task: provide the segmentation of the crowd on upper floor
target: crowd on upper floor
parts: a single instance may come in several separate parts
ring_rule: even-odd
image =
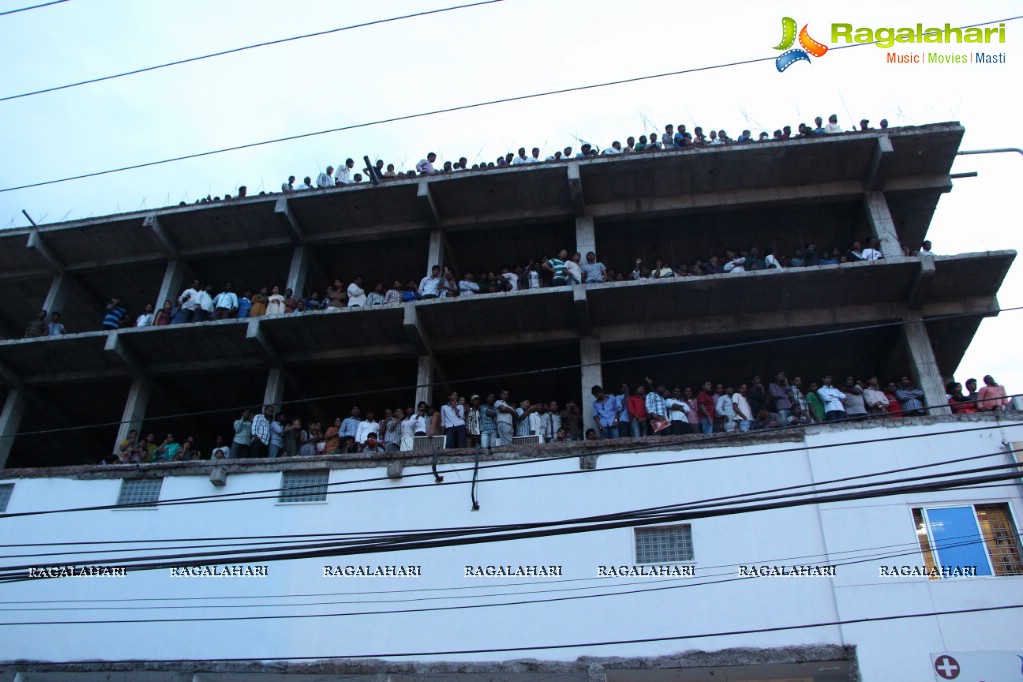
[[[605,148],[580,140],[579,152],[571,146],[544,156],[539,147],[527,148],[521,147],[515,152],[510,151],[490,162],[470,163],[465,156],[438,163],[438,155],[432,151],[415,164],[415,169],[397,170],[394,163],[386,163],[380,159],[357,170],[355,159],[349,158],[336,166],[328,165],[325,169],[298,181],[293,174],[281,186],[281,193],[288,194],[310,190],[358,184],[365,182],[384,182],[403,178],[485,170],[540,163],[547,163],[611,155],[681,151],[701,147],[803,139],[846,132],[838,122],[838,115],[832,114],[825,125],[821,117],[815,117],[813,126],[800,122],[795,132],[788,124],[769,133],[761,130],[756,138],[749,128],[733,139],[724,129],[708,129],[707,133],[702,126],[695,126],[690,133],[686,124],[666,124],[664,131],[627,137],[624,144],[617,139]],[[238,187],[236,195],[227,194],[222,200],[245,199],[248,195],[248,187],[243,185]],[[868,119],[863,119],[848,132],[861,132],[873,130]],[[194,202],[200,204],[220,202],[222,197],[207,196]],[[879,124],[881,130],[888,128],[888,119],[882,119]]]
[[[615,393],[593,385],[592,425],[585,423],[578,402],[569,399],[562,409],[556,400],[511,399],[509,390],[464,396],[451,392],[446,403],[387,408],[380,414],[353,405],[346,417],[337,416],[326,429],[317,419],[305,421],[267,404],[259,411],[244,410],[231,424],[233,434],[217,436],[210,452],[200,452],[192,436],[179,441],[171,433],[160,443],[151,432],[143,438],[133,429],[111,458],[122,463],[331,455],[371,457],[381,453],[433,449],[433,440],[416,444],[416,438],[443,436],[445,448],[488,448],[513,444],[516,438],[528,437],[538,443],[645,437],[655,435],[709,435],[804,426],[811,424],[924,415],[935,406],[927,406],[925,394],[907,375],[883,385],[875,375],[865,380],[849,376],[839,386],[829,374],[806,385],[798,375],[791,380],[780,371],[767,386],[758,374],[740,383],[706,381],[698,388],[655,382],[649,376],[633,387],[623,383]],[[953,414],[1004,411],[1010,403],[1004,387],[987,374],[980,390],[972,377],[963,385],[953,381],[947,385],[946,404]]]
[[[841,264],[883,259],[878,239],[870,238],[865,249],[859,240],[844,248],[818,249],[814,242],[795,247],[789,255],[776,256],[770,246],[761,254],[756,246],[740,249],[727,248],[723,254],[673,263],[658,257],[651,261],[637,256],[629,273],[608,267],[591,250],[585,256],[562,249],[554,259],[544,255],[536,259],[503,266],[498,271],[480,272],[464,271],[458,275],[449,267],[433,266],[430,273],[420,279],[394,280],[389,287],[378,281],[370,288],[358,274],[346,285],[340,276],[324,288],[312,290],[306,295],[276,286],[245,290],[239,295],[229,281],[217,294],[212,285],[195,280],[174,299],[167,299],[158,311],[150,304],[132,321],[120,297],[115,296],[107,303],[100,324],[102,329],[113,330],[130,326],[142,327],[299,313],[322,310],[381,306],[432,299],[465,297],[529,289],[652,279],[681,278],[720,274],[737,274],[748,271]],[[42,310],[26,327],[25,338],[63,335],[66,331],[58,313]],[[932,256],[931,241],[924,241],[915,255]]]

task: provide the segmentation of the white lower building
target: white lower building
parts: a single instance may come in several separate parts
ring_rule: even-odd
[[[1023,505],[1013,444],[1023,440],[1020,414],[947,416],[807,428],[797,432],[591,444],[484,458],[479,470],[478,511],[472,511],[473,461],[441,459],[437,484],[428,462],[312,460],[214,465],[206,463],[5,471],[0,490],[3,553],[0,592],[0,680],[266,680],[302,675],[299,679],[644,682],[707,680],[837,681],[1021,680],[1023,584],[1019,529]],[[393,551],[377,551],[379,543],[423,543]],[[498,533],[540,536],[484,542]],[[128,509],[105,506],[155,501],[161,503]]]

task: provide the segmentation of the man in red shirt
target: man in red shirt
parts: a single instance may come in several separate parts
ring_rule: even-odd
[[[697,396],[697,403],[699,414],[701,431],[705,435],[712,435],[714,426],[717,416],[713,394],[713,386],[711,381],[705,381],[701,390]]]
[[[649,432],[648,417],[645,400],[645,388],[640,384],[636,389],[635,393],[627,399],[627,405],[630,421],[631,433],[633,438],[637,438],[650,435]]]

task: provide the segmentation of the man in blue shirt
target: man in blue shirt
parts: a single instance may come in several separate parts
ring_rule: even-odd
[[[600,385],[594,385],[590,390],[595,399],[593,405],[593,418],[601,439],[619,438],[618,427],[619,423],[618,414],[619,410],[617,401],[608,396]]]
[[[339,434],[342,440],[350,435],[354,440],[356,437],[358,432],[360,421],[360,411],[358,406],[353,406],[349,417],[344,420],[341,425]]]
[[[121,298],[115,295],[106,306],[106,312],[102,322],[103,328],[107,330],[115,330],[119,329],[123,321],[127,317],[127,312],[121,303]]]

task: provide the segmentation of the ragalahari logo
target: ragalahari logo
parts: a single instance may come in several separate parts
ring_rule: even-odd
[[[807,31],[808,25],[804,25],[798,36],[799,43],[803,49],[788,49],[795,43],[797,22],[792,17],[782,17],[783,34],[782,41],[773,49],[780,50],[787,50],[776,58],[776,67],[779,72],[783,72],[790,66],[798,61],[804,61],[811,62],[809,54],[819,58],[825,55],[829,48],[810,37]]]

